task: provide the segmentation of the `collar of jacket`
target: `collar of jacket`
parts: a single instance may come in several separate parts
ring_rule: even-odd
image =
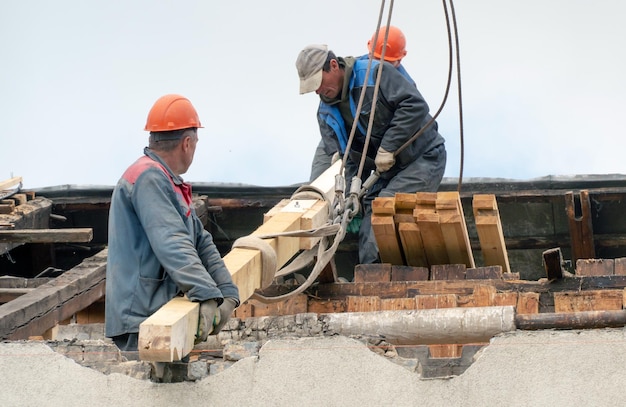
[[[176,185],[180,185],[184,184],[184,180],[179,176],[173,173],[169,166],[162,160],[160,156],[153,151],[148,147],[144,147],[144,154],[153,160],[157,162],[165,168],[168,174],[172,180]]]

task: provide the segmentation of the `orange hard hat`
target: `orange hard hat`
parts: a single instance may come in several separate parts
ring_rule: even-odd
[[[389,30],[384,59],[389,62],[401,60],[407,53],[405,49],[406,41],[404,34],[400,29],[394,26],[389,26]],[[372,42],[376,39],[376,45],[373,51],[374,57],[378,59],[381,57],[386,30],[386,26],[382,26],[378,31],[378,35],[374,34],[368,43],[368,51],[372,53]]]
[[[197,112],[190,101],[186,97],[176,94],[169,94],[159,98],[154,104],[148,115],[146,124],[144,130],[152,132],[170,131],[191,128],[202,128]]]

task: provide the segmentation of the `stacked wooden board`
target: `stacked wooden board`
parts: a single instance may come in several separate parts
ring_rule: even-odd
[[[475,263],[459,192],[447,191],[438,193],[420,192],[412,194],[400,192],[393,197],[377,197],[372,204],[372,226],[377,240],[382,263],[423,267],[444,264],[463,264],[468,268],[475,268]],[[485,266],[500,265],[505,273],[510,272],[510,268],[495,195],[487,194],[481,194],[473,196],[473,213],[483,256]]]

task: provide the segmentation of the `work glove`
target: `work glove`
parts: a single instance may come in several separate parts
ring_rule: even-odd
[[[331,165],[338,161],[342,158],[339,152],[336,152],[332,155],[331,160]]]
[[[394,153],[387,151],[381,147],[379,147],[375,160],[376,170],[381,173],[388,171],[395,163]]]
[[[200,307],[198,329],[196,336],[196,343],[204,342],[214,329],[214,326],[219,323],[220,314],[218,311],[218,304],[216,300],[210,299],[200,303]]]
[[[359,232],[362,221],[362,215],[359,213],[357,213],[350,222],[347,227],[347,232],[349,233],[358,234]]]
[[[238,305],[238,301],[234,298],[229,297],[225,297],[223,303],[219,306],[218,311],[220,315],[220,320],[214,328],[212,334],[215,335],[220,332],[225,325],[228,321],[237,305]]]

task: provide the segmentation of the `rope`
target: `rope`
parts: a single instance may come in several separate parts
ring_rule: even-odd
[[[274,279],[274,276],[277,270],[277,256],[275,251],[271,246],[271,245],[259,237],[253,236],[245,236],[237,239],[233,244],[232,249],[236,248],[255,249],[260,251],[262,256],[261,283],[263,287],[271,285]]]
[[[350,190],[350,195],[344,202],[343,195],[344,191],[336,187],[336,195],[334,204],[329,206],[328,223],[320,228],[279,233],[261,236],[257,235],[238,239],[232,246],[257,249],[261,251],[263,260],[262,273],[263,287],[269,286],[275,278],[289,274],[308,266],[314,260],[317,251],[317,260],[313,269],[305,282],[289,293],[271,297],[256,292],[250,297],[268,303],[282,301],[305,290],[310,287],[334,255],[339,244],[344,238],[348,225],[358,210],[359,200],[381,175],[375,170],[364,183],[357,194]],[[453,0],[449,0],[454,30],[455,47],[453,47],[450,18],[446,0],[442,0],[445,14],[448,37],[449,58],[448,75],[444,96],[438,110],[424,126],[398,149],[393,153],[396,156],[432,125],[440,114],[447,100],[451,85],[453,66],[453,48],[456,48],[456,56],[459,108],[461,156],[458,190],[461,191],[464,160],[464,143],[460,64],[458,32]],[[299,237],[321,237],[320,241],[314,248],[302,252],[288,265],[278,270],[276,266],[276,252],[262,239],[275,238],[280,236]],[[317,199],[329,202],[324,192],[311,185],[303,185],[292,195],[291,199]],[[378,73],[375,84],[371,111],[363,151],[366,152],[370,141],[383,64],[378,65]],[[342,176],[347,157],[357,129],[357,120],[354,119],[338,175]],[[391,0],[387,20],[387,28],[380,59],[384,59],[394,1]],[[356,118],[360,115],[365,95],[366,84],[364,82],[356,109]],[[382,0],[375,36],[378,37],[386,0]],[[354,182],[360,179],[365,164],[365,154],[362,155]],[[365,76],[367,82],[370,74],[372,60],[370,57]],[[334,238],[331,245],[329,239],[333,234]],[[374,38],[373,48],[378,38]],[[333,207],[339,205],[338,211]]]

